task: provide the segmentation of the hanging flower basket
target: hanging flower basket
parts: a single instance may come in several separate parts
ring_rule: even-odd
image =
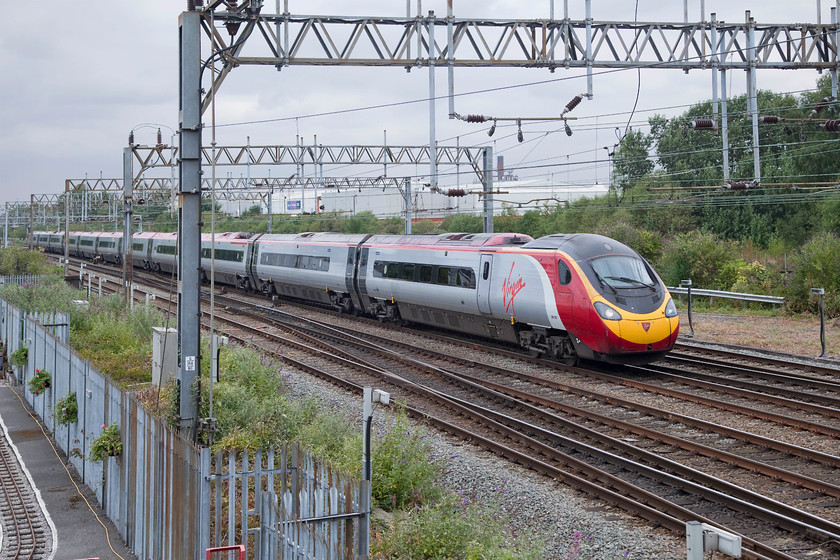
[[[107,427],[103,423],[102,427],[103,431],[91,444],[90,453],[91,460],[96,461],[102,461],[111,456],[117,456],[121,454],[122,450],[119,427],[117,423],[113,423]]]
[[[45,370],[36,370],[36,374],[28,381],[29,388],[32,393],[37,396],[43,393],[47,389],[51,387],[51,374]]]
[[[66,425],[77,422],[78,406],[75,392],[71,392],[66,396],[58,401],[56,405],[55,414],[56,422],[62,425]]]
[[[26,363],[28,359],[28,346],[21,346],[16,350],[12,353],[9,359],[10,364],[16,368],[22,368]]]

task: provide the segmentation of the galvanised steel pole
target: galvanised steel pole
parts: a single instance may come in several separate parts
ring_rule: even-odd
[[[484,233],[494,233],[493,213],[494,207],[493,195],[492,191],[493,187],[493,148],[488,146],[483,149],[483,178],[482,178],[484,202]]]
[[[434,189],[438,185],[436,162],[437,156],[435,118],[436,101],[435,70],[435,41],[434,36],[435,16],[434,11],[428,11],[429,59],[429,90],[430,136],[429,144],[430,160],[430,181],[431,189]]]
[[[200,367],[200,285],[201,179],[201,33],[199,12],[190,11],[181,13],[179,21],[180,59],[180,95],[179,128],[180,133],[178,251],[179,294],[178,299],[178,326],[180,354],[179,380],[180,386],[179,426],[190,429],[195,438],[198,410],[199,388],[196,380]]]
[[[746,10],[746,23],[748,27],[747,36],[747,57],[748,55],[747,83],[748,109],[750,113],[752,122],[753,146],[754,172],[754,179],[759,184],[761,180],[758,121],[757,92],[756,72],[757,54],[755,39],[755,20],[750,16],[750,12]]]
[[[132,224],[133,202],[133,174],[132,159],[133,155],[131,145],[123,150],[123,183],[124,187],[123,198],[123,210],[124,214],[122,260],[122,277],[126,309],[131,307],[133,261],[132,256]]]

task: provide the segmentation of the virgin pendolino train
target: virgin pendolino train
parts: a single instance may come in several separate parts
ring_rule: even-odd
[[[673,348],[678,335],[679,317],[669,292],[651,266],[631,248],[610,238],[591,234],[555,234],[536,239],[519,234],[372,235],[327,233],[263,234],[202,234],[201,249],[202,276],[207,281],[213,269],[216,282],[252,291],[327,304],[343,312],[373,316],[382,320],[423,324],[520,345],[534,356],[546,356],[571,364],[583,359],[615,363],[645,363],[657,360]],[[133,235],[132,259],[134,266],[171,274],[177,268],[178,239],[176,234],[146,232]],[[70,233],[70,255],[83,258],[120,264],[123,239],[121,232]],[[64,232],[34,232],[35,245],[49,251],[63,253]]]

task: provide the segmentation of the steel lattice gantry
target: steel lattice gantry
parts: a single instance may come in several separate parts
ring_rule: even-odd
[[[205,146],[201,148],[202,162],[224,166],[259,165],[294,165],[345,164],[383,165],[428,164],[433,157],[429,146],[364,145],[346,146],[275,146],[219,146],[212,148]],[[147,168],[171,167],[177,160],[179,150],[162,149],[152,146],[132,146],[135,161],[140,164],[140,171],[134,175],[139,178]],[[437,146],[435,156],[436,163],[441,164],[469,165],[477,171],[481,169],[483,148],[471,147]]]
[[[225,64],[202,103],[205,109],[231,69],[240,65],[267,65],[279,68],[296,65],[339,65],[403,67],[407,69],[430,66],[556,68],[645,68],[745,70],[754,69],[838,69],[838,44],[840,40],[835,6],[831,23],[759,24],[747,14],[744,22],[730,23],[715,20],[689,23],[596,21],[591,18],[590,0],[586,0],[587,19],[569,20],[567,1],[562,19],[506,20],[479,20],[454,18],[451,0],[447,16],[389,17],[298,16],[288,13],[288,0],[276,4],[276,13],[267,13],[262,1],[249,0],[236,7],[217,0],[202,8],[202,29]],[[218,24],[223,24],[229,36],[219,30]]]

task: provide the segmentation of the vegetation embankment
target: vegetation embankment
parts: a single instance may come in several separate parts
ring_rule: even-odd
[[[411,427],[404,412],[397,412],[386,431],[375,438],[373,449],[373,504],[387,514],[374,518],[371,555],[376,558],[529,559],[541,558],[542,537],[517,537],[508,517],[499,514],[494,504],[482,504],[443,488],[439,480],[445,462],[433,455],[426,431]],[[248,347],[231,347],[220,356],[221,380],[213,386],[213,411],[218,422],[214,450],[233,450],[266,448],[295,441],[341,471],[357,477],[361,471],[361,436],[358,422],[327,411],[313,398],[288,398],[285,371],[278,362]],[[175,418],[178,394],[173,383],[160,387],[151,386],[151,327],[167,325],[167,318],[161,313],[139,306],[127,311],[121,296],[93,297],[86,309],[72,303],[84,297],[84,293],[69,287],[56,275],[37,284],[0,287],[0,297],[27,311],[56,309],[70,313],[70,345],[96,367],[127,388],[136,391],[149,408],[164,417]],[[209,360],[203,360],[201,378],[202,416],[208,416]]]

